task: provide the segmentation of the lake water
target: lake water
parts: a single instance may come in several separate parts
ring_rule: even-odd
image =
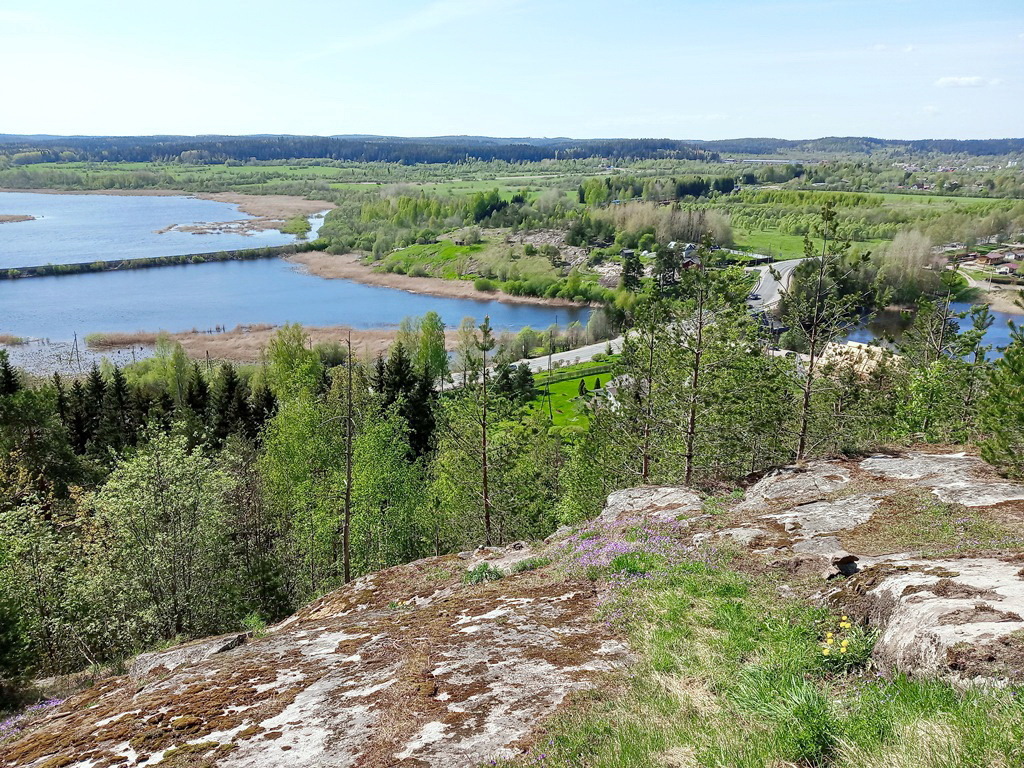
[[[96,194],[55,194],[0,192],[0,214],[36,216],[32,221],[0,223],[0,268],[199,253],[290,244],[297,238],[271,229],[246,235],[237,233],[198,234],[176,231],[156,233],[171,225],[195,225],[256,218],[240,211],[236,205],[181,196],[139,196]],[[323,219],[310,219],[317,229]]]
[[[0,281],[0,331],[23,337],[64,340],[94,332],[211,329],[217,326],[232,328],[238,324],[298,322],[307,325],[347,325],[357,328],[396,326],[403,318],[436,311],[449,326],[457,326],[466,315],[481,320],[486,313],[497,330],[525,327],[544,328],[556,321],[564,325],[576,320],[586,323],[590,310],[436,297],[338,279],[326,279],[312,276],[280,258],[238,262],[219,262],[135,270]]]
[[[898,312],[885,311],[880,313],[869,323],[853,332],[849,337],[853,341],[866,342],[891,337],[898,339],[901,332],[910,322]],[[1011,342],[1009,323],[1013,319],[1019,326],[1024,320],[1023,316],[1000,312],[990,311],[994,321],[985,336],[985,344],[993,347],[988,357],[1002,356],[999,351]],[[970,310],[971,305],[963,302],[956,302],[951,305],[952,312],[965,313]],[[971,320],[968,314],[967,318],[955,320],[964,331],[971,327]]]

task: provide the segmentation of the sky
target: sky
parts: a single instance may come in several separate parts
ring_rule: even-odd
[[[751,137],[873,136],[883,138],[1000,138],[1024,136],[1024,0],[587,0],[573,3],[556,0],[176,0],[170,3],[147,0],[0,0],[0,133],[119,135],[252,133],[616,137],[703,139]]]

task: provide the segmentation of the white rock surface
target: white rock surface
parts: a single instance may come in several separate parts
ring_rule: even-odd
[[[599,522],[609,524],[628,518],[643,516],[657,522],[668,522],[683,518],[688,518],[700,513],[702,509],[702,497],[690,489],[668,486],[642,486],[612,493],[608,498],[604,509],[598,518]]]

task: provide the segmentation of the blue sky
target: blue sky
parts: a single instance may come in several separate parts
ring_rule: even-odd
[[[569,2],[554,0],[291,0],[177,0],[171,4],[134,0],[0,0],[0,133],[119,134],[261,133],[619,137],[723,138],[745,136],[807,138],[828,135],[869,135],[887,138],[976,138],[1024,136],[1024,0],[765,0],[645,0]]]

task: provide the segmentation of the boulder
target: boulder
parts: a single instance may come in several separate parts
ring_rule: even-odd
[[[642,517],[657,522],[670,522],[685,518],[690,518],[702,512],[703,499],[695,492],[686,488],[669,486],[642,486],[612,493],[608,498],[604,508],[597,520],[601,523],[612,524],[627,519]]]
[[[962,559],[908,560],[897,564],[885,563],[866,567],[830,596],[830,601],[843,611],[863,619],[880,632],[874,651],[875,662],[884,673],[900,672],[911,675],[941,677],[962,683],[983,680],[1019,683],[1024,682],[1024,583],[1020,561],[992,558]]]

